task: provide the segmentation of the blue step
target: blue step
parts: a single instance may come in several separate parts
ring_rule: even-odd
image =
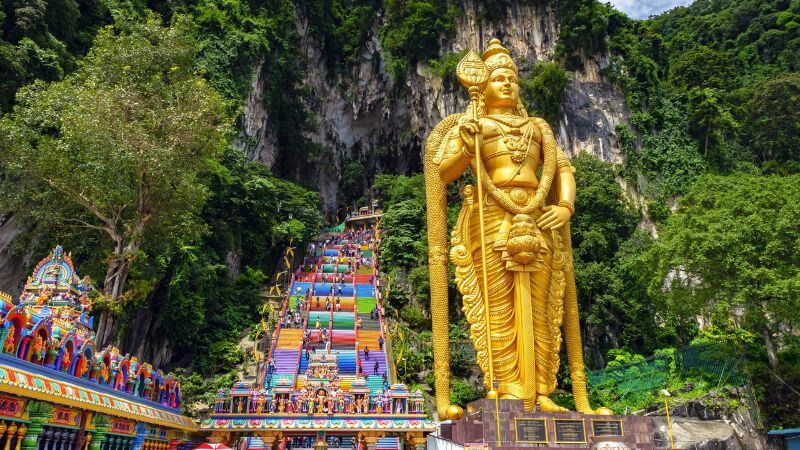
[[[340,374],[356,374],[356,355],[355,350],[338,350],[338,365]]]
[[[375,293],[374,286],[370,284],[356,284],[356,293],[357,297],[375,297]]]
[[[292,286],[291,291],[291,295],[306,295],[311,286],[311,282],[303,282],[295,281]],[[296,289],[300,288],[299,293]]]

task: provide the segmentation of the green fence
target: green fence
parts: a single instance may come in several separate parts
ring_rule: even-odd
[[[587,381],[592,392],[599,392],[616,399],[621,400],[626,398],[639,397],[644,393],[648,394],[652,391],[660,389],[667,385],[670,375],[670,358],[665,355],[657,355],[641,361],[602,370],[587,373]]]
[[[758,427],[763,426],[759,407],[750,382],[745,370],[745,356],[742,350],[731,345],[719,344],[690,346],[676,350],[674,354],[674,373],[671,367],[672,359],[671,355],[657,355],[637,362],[587,373],[587,381],[591,392],[603,397],[620,400],[626,399],[634,403],[638,400],[646,400],[673,381],[700,379],[705,381],[710,386],[718,388],[725,385],[742,387],[746,403],[754,423]]]

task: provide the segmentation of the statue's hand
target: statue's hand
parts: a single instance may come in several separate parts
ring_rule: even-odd
[[[479,123],[474,119],[469,119],[460,124],[459,129],[460,136],[465,147],[468,153],[473,154],[475,151],[475,141],[480,132]]]
[[[567,224],[571,217],[571,213],[569,209],[561,206],[550,205],[542,208],[545,213],[541,216],[537,222],[538,226],[543,230],[554,229],[558,229]]]

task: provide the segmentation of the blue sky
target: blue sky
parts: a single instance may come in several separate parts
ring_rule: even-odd
[[[604,0],[610,2],[615,8],[625,13],[629,16],[636,19],[644,19],[652,15],[655,15],[678,6],[685,6],[693,2],[691,0]]]

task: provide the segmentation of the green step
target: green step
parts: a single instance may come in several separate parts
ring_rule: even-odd
[[[340,315],[334,314],[333,325],[334,329],[354,329],[354,315],[351,313],[344,315]]]
[[[320,322],[323,327],[327,327],[330,320],[330,312],[326,311],[309,311],[308,328],[313,328],[315,323],[318,317]]]
[[[369,297],[358,297],[357,300],[357,312],[360,314],[369,314],[375,307],[377,302],[375,298]]]

